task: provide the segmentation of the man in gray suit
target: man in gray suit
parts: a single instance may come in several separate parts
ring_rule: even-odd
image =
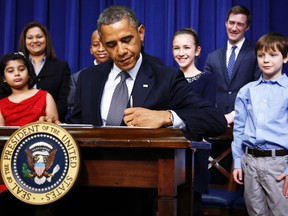
[[[208,54],[204,67],[204,71],[209,71],[215,74],[217,80],[216,101],[216,105],[221,112],[225,114],[228,124],[232,124],[234,117],[234,104],[236,96],[240,88],[250,81],[256,80],[260,74],[257,64],[257,59],[256,59],[254,46],[245,38],[245,33],[249,30],[252,17],[248,9],[243,6],[233,6],[228,12],[226,19],[226,28],[228,40],[226,46]],[[232,71],[231,78],[229,78],[227,70],[230,56],[231,55],[233,46],[235,46],[235,62]]]

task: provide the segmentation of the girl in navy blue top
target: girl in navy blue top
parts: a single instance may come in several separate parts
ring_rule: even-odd
[[[198,94],[201,97],[208,100],[215,106],[216,92],[216,81],[214,75],[210,72],[201,72],[195,65],[198,57],[200,56],[201,48],[199,42],[198,37],[196,33],[193,29],[189,28],[185,28],[175,32],[172,43],[172,50],[175,61],[177,62],[186,79],[191,87],[191,90]],[[195,153],[195,159],[194,157],[195,164],[194,168],[196,173],[195,177],[194,188],[194,215],[203,215],[202,208],[202,193],[206,191],[208,187],[208,159],[210,154],[210,150],[198,149]],[[206,141],[203,139],[204,143]]]
[[[201,49],[199,42],[198,37],[196,33],[193,29],[189,28],[184,28],[174,33],[172,44],[172,49],[174,58],[183,72],[193,91],[197,93],[202,97],[208,100],[213,104],[215,104],[216,92],[216,81],[214,75],[210,72],[201,72],[196,66],[197,59],[200,55]]]

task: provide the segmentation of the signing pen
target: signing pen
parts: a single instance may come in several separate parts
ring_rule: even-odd
[[[133,96],[131,94],[130,99],[130,108],[133,108]]]

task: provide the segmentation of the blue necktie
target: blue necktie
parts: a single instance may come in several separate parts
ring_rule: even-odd
[[[228,63],[227,72],[228,72],[228,76],[229,80],[231,80],[233,72],[233,70],[235,62],[235,50],[237,47],[238,46],[234,46],[233,45],[232,50]]]
[[[107,116],[106,125],[115,126],[120,126],[123,118],[124,113],[124,109],[127,107],[128,99],[128,89],[126,83],[126,79],[130,77],[130,76],[126,71],[122,71],[117,75],[121,77],[120,81],[117,85],[114,91],[111,102],[108,114]]]

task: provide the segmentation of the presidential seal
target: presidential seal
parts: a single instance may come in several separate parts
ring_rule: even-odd
[[[1,173],[3,181],[11,193],[16,197],[22,201],[30,204],[41,205],[53,202],[64,196],[72,187],[77,179],[80,166],[80,158],[78,146],[72,136],[63,128],[56,124],[45,122],[36,122],[25,125],[14,132],[6,143],[2,151],[1,158]]]

